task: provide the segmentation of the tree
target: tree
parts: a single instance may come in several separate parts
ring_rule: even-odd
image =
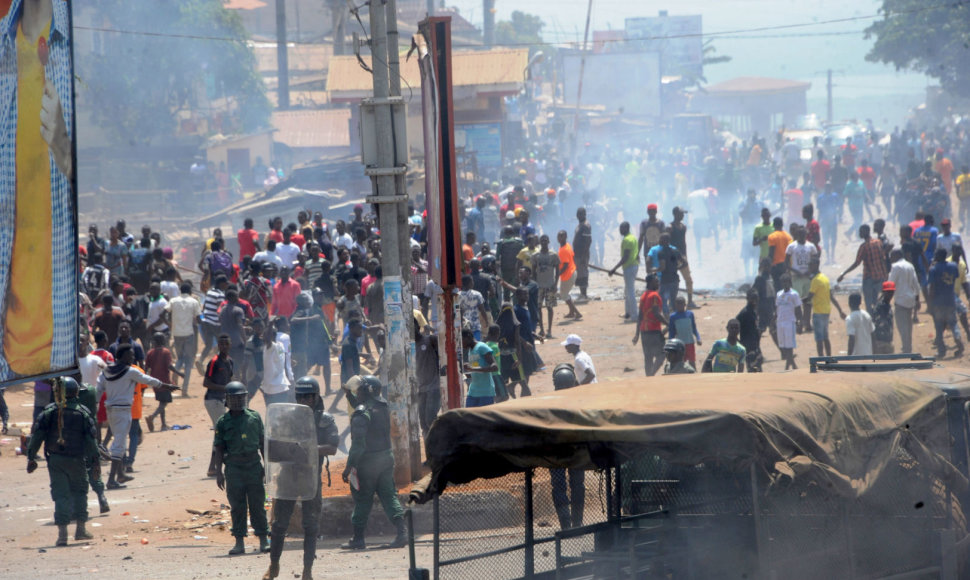
[[[541,33],[545,25],[540,17],[515,10],[511,15],[511,19],[507,21],[501,21],[496,24],[495,33],[495,45],[532,45],[543,44]]]
[[[970,87],[970,5],[964,2],[941,2],[937,0],[884,0],[881,9],[882,19],[875,22],[865,30],[865,37],[876,41],[866,57],[868,61],[894,65],[895,69],[917,71],[938,79],[945,90],[954,94],[966,94]]]
[[[175,135],[178,111],[190,111],[210,117],[222,116],[223,131],[251,131],[268,126],[271,108],[239,15],[224,8],[220,0],[167,0],[163,2],[132,2],[124,0],[94,0],[90,5],[92,20],[108,31],[99,33],[100,54],[78,57],[79,86],[92,111],[93,121],[102,125],[124,145],[146,145],[159,138]],[[216,109],[211,102],[218,99],[227,104]]]
[[[733,59],[728,55],[718,55],[716,47],[713,44],[713,40],[708,40],[703,43],[702,54],[701,70],[700,74],[694,71],[682,72],[687,88],[696,87],[703,90],[703,85],[707,83],[707,79],[703,72],[704,67],[729,62]]]

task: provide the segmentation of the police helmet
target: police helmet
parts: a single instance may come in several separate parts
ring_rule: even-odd
[[[684,354],[686,349],[684,344],[682,340],[674,338],[667,341],[664,346],[664,352],[673,352],[681,354]]]
[[[80,386],[74,378],[70,377],[65,377],[61,379],[61,384],[66,398],[76,398],[79,394]]]
[[[318,381],[314,378],[310,376],[304,376],[295,381],[294,390],[295,395],[320,395],[320,387]]]
[[[561,363],[555,367],[552,376],[553,383],[556,390],[568,388],[576,386],[578,383],[574,368],[570,363]]]
[[[350,379],[347,384],[347,388],[353,393],[356,398],[363,402],[369,399],[373,399],[383,401],[382,396],[383,386],[379,379],[372,375],[358,375]]]
[[[231,411],[240,411],[246,408],[248,400],[248,392],[246,386],[238,381],[231,381],[226,386],[226,406]]]

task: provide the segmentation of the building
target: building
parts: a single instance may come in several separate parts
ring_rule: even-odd
[[[703,92],[698,91],[693,96],[690,107],[691,112],[710,114],[736,135],[745,136],[755,132],[764,135],[781,127],[795,125],[798,117],[807,113],[807,92],[812,83],[761,77],[740,77],[705,87]]]
[[[500,49],[453,52],[452,68],[456,134],[465,133],[467,148],[469,143],[485,152],[486,159],[479,158],[479,166],[486,168],[500,162],[506,134],[513,132],[508,124],[505,98],[519,95],[524,85],[524,77],[529,58],[529,49]],[[373,95],[373,75],[363,69],[354,56],[336,56],[331,59],[326,87],[332,103],[353,105]],[[421,116],[421,88],[419,67],[415,58],[408,59],[402,54],[401,60],[402,94],[408,106],[408,139],[412,154],[423,151],[423,128]],[[369,65],[371,56],[363,56],[364,61]],[[353,114],[357,116],[357,108],[353,107]],[[356,128],[356,120],[351,125]]]

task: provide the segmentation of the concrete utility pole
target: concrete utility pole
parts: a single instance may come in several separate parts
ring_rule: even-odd
[[[486,48],[491,48],[494,44],[495,14],[495,0],[483,0],[483,43]]]
[[[285,0],[276,0],[277,54],[278,82],[278,109],[285,110],[290,107],[288,75],[288,63],[287,44],[286,23]]]
[[[405,212],[401,204],[407,200],[405,187],[406,159],[397,159],[398,145],[407,142],[403,122],[395,129],[393,108],[397,107],[398,114],[405,114],[400,97],[391,94],[391,78],[395,79],[396,90],[400,94],[399,71],[391,72],[391,60],[399,69],[396,17],[396,4],[383,0],[370,0],[370,23],[374,97],[363,104],[373,107],[375,120],[377,165],[365,167],[365,173],[371,176],[375,194],[367,202],[378,204],[382,244],[382,265],[384,285],[386,344],[384,355],[389,363],[384,366],[382,379],[387,386],[391,420],[392,444],[395,460],[395,481],[398,486],[411,482],[411,432],[409,419],[411,388],[408,372],[409,350],[413,343],[408,333],[408,320],[411,316],[412,306],[406,278],[402,276],[402,266],[410,264],[402,260],[401,233],[406,237]],[[389,47],[388,14],[393,20],[394,45]]]

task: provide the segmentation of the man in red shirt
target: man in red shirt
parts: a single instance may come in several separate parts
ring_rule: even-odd
[[[846,140],[845,144],[840,147],[841,154],[844,167],[845,167],[851,170],[855,164],[856,156],[858,151],[858,147],[852,143],[852,138],[850,135]]]
[[[814,217],[814,208],[813,204],[809,203],[802,208],[802,216],[805,222],[806,236],[807,241],[815,245],[817,250],[821,253],[820,240],[820,226],[818,222]]]
[[[662,366],[665,359],[663,348],[665,343],[663,331],[663,325],[667,323],[662,311],[662,299],[658,291],[660,285],[659,278],[654,274],[647,276],[647,291],[643,293],[639,302],[639,312],[636,331],[633,340],[634,346],[640,339],[643,352],[645,376],[653,376]]]
[[[811,164],[811,172],[815,189],[821,191],[824,187],[828,179],[828,175],[831,168],[830,164],[825,158],[825,152],[820,148],[817,152],[817,160]]]
[[[863,159],[857,171],[867,191],[871,195],[873,195],[875,190],[876,175],[874,169],[869,165],[868,160]]]
[[[245,257],[252,257],[261,249],[259,241],[259,234],[253,228],[253,220],[250,218],[244,218],[244,227],[237,232],[237,238],[239,245],[239,262],[242,263]]]
[[[579,320],[582,316],[576,307],[570,296],[570,292],[574,285],[577,277],[577,271],[574,252],[571,246],[568,242],[568,233],[564,230],[560,230],[557,234],[557,238],[560,248],[558,252],[560,264],[560,297],[567,305],[570,311],[563,317]]]
[[[291,317],[297,308],[297,297],[301,292],[300,284],[290,278],[290,269],[286,267],[282,267],[279,273],[279,279],[273,287],[273,298],[271,308],[271,314],[287,318]]]

